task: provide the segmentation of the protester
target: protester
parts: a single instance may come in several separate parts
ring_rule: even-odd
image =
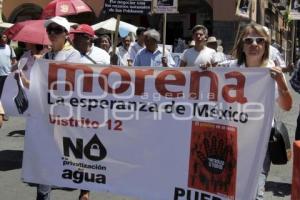
[[[280,108],[287,111],[291,109],[292,105],[292,98],[290,93],[284,76],[281,67],[275,65],[273,61],[269,57],[270,37],[261,25],[250,23],[244,27],[240,34],[236,45],[234,49],[234,55],[237,60],[233,61],[233,65],[236,65],[241,68],[245,68],[263,67],[270,68],[271,77],[275,80],[276,84],[276,89],[275,94],[277,91],[276,99],[278,104]],[[270,163],[269,153],[267,152],[264,162],[262,172],[259,177],[256,199],[259,200],[263,199],[265,182],[270,168],[271,162]]]
[[[130,66],[132,65],[132,61],[129,54],[129,48],[131,44],[132,40],[130,36],[128,35],[124,37],[123,36],[121,44],[116,50],[116,54],[118,58],[118,60],[117,64],[120,66]]]
[[[80,62],[82,63],[86,63],[97,64],[106,65],[110,64],[110,57],[108,53],[104,50],[95,46],[94,46],[93,42],[95,35],[95,33],[91,26],[90,26],[86,24],[81,24],[73,31],[70,32],[74,34],[74,39],[73,43],[76,50],[77,49],[81,54],[81,58]]]
[[[8,41],[7,35],[3,34],[2,37],[2,39],[5,44],[9,44],[9,39]]]
[[[86,24],[81,24],[73,31],[70,32],[74,34],[74,39],[73,43],[75,48],[81,53],[81,56],[80,63],[95,64],[107,65],[110,64],[110,57],[108,53],[104,50],[93,45],[93,40],[95,36],[95,33],[91,26],[90,26]],[[84,199],[88,200],[89,198],[89,191],[87,190],[81,190],[80,194],[79,199]]]
[[[80,53],[69,44],[68,40],[70,28],[70,26],[69,22],[65,18],[58,16],[46,20],[44,25],[45,25],[48,35],[50,42],[51,40],[52,47],[51,51],[46,53],[44,57],[46,59],[54,60],[58,61],[79,62],[80,60]],[[39,184],[37,188],[37,196],[36,200],[50,200],[51,185],[47,185]]]
[[[212,49],[217,50],[218,44],[218,42],[216,38],[217,37],[211,36],[209,38],[208,36],[207,43],[207,47],[211,48]]]
[[[44,54],[48,51],[47,47],[43,47],[45,46],[39,44],[25,43],[25,47],[27,51],[26,50],[20,58],[21,59],[26,59],[26,63],[22,70],[16,73],[20,75],[23,85],[27,88],[29,88],[29,82],[31,69],[34,63],[37,58],[42,58]],[[17,66],[14,66],[14,69],[11,71],[13,71],[17,70]]]
[[[96,46],[104,50],[108,53],[112,52],[111,51],[111,41],[109,36],[105,34],[104,35],[100,35],[95,41],[95,46]]]
[[[161,66],[166,67],[174,67],[175,63],[170,53],[166,51],[166,55],[164,57],[163,54],[163,50],[157,46],[160,40],[160,36],[159,32],[154,29],[151,29],[144,32],[145,48],[144,48],[138,52],[135,58],[134,62],[134,66],[148,66],[157,67]]]
[[[280,46],[274,43],[272,44],[270,44],[270,51],[269,55],[271,60],[275,62],[277,65],[278,66],[282,68],[282,70],[284,73],[293,71],[294,66],[293,63],[290,63],[288,66],[282,56],[281,52],[279,51],[278,47],[280,47]],[[263,26],[269,37],[271,37],[270,30],[265,26]]]
[[[0,35],[0,100],[1,98],[4,83],[11,70],[12,65],[16,64],[16,56],[14,51],[10,46],[5,43],[7,42],[3,37],[3,35]]]
[[[223,52],[223,51],[224,50],[220,51],[220,46],[218,45],[218,41],[217,41],[216,37],[212,36],[207,39],[207,47],[214,49],[217,52],[213,55],[212,62],[212,66],[216,66],[221,63],[227,60],[226,56]],[[218,50],[219,47],[219,51]]]
[[[74,39],[73,43],[76,50],[77,49],[81,54],[81,56],[80,63],[95,64],[107,65],[110,64],[110,57],[108,53],[104,50],[93,45],[93,40],[95,36],[95,33],[91,26],[90,26],[86,24],[81,24],[73,31],[70,32],[74,34]],[[80,200],[88,200],[90,195],[88,190],[81,190],[79,197]]]
[[[181,56],[180,68],[181,67],[190,66],[211,66],[213,57],[216,51],[206,46],[206,42],[208,33],[208,31],[206,27],[202,25],[197,25],[192,29],[193,39],[195,42],[195,46],[191,48],[185,50]]]
[[[145,43],[144,42],[144,33],[146,30],[147,29],[143,27],[139,27],[138,29],[137,27],[136,34],[137,38],[136,42],[133,43],[130,47],[129,52],[130,58],[133,62],[135,58],[138,51],[144,48]]]

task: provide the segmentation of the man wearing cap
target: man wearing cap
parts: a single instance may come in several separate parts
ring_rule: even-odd
[[[74,34],[74,38],[73,43],[74,47],[81,53],[80,63],[94,64],[109,65],[110,63],[110,57],[108,53],[104,50],[95,46],[94,47],[93,41],[95,37],[95,33],[91,26],[90,26],[86,24],[82,24],[75,28],[77,29],[69,33]],[[83,199],[83,197],[88,200],[89,196],[89,191],[87,190],[81,190],[80,194],[79,199]]]
[[[81,57],[80,62],[82,63],[86,63],[97,64],[106,65],[110,64],[110,57],[108,53],[104,50],[93,45],[93,41],[95,36],[95,33],[91,26],[90,26],[86,24],[82,24],[78,26],[76,30],[70,32],[74,34],[74,38],[73,43],[74,47],[81,53]]]
[[[67,19],[63,17],[57,16],[47,20],[44,25],[48,34],[49,39],[51,42],[51,51],[46,53],[44,56],[45,59],[47,59],[59,61],[76,62],[80,62],[80,53],[69,44],[68,40],[70,28],[70,25]],[[39,184],[37,187],[37,195],[36,200],[50,200],[50,196],[51,188],[53,188],[49,185]]]
[[[222,47],[218,45],[218,41],[217,41],[216,37],[212,36],[210,37],[208,37],[207,42],[207,47],[208,47],[215,50],[217,52],[213,55],[212,62],[212,66],[216,66],[216,65],[221,63],[227,60],[225,55],[222,51],[218,51],[219,46],[220,47]]]
[[[163,56],[163,51],[162,49],[158,47],[158,43],[160,40],[160,36],[159,32],[154,29],[147,30],[144,34],[145,45],[146,47],[139,51],[136,56],[134,62],[134,66],[142,66],[163,67],[175,67],[175,63],[170,53],[166,52],[166,56]]]
[[[211,36],[209,38],[208,36],[207,43],[207,47],[211,48],[215,50],[216,50],[218,45],[218,42],[216,38],[217,37]]]
[[[208,67],[212,65],[213,54],[214,55],[216,51],[206,46],[206,42],[208,34],[208,31],[206,27],[202,25],[196,25],[192,30],[193,35],[193,39],[195,42],[195,46],[191,48],[185,50],[181,56],[181,58],[180,67],[191,66],[199,66],[203,67],[204,66]]]

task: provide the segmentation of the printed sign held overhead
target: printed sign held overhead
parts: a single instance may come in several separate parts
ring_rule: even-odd
[[[105,0],[104,10],[109,13],[127,14],[131,14],[146,15],[150,13],[151,9],[151,0],[128,0]]]
[[[293,0],[291,1],[290,2],[290,18],[293,20],[300,20],[300,1],[298,0]]]
[[[237,4],[236,11],[236,15],[244,18],[250,18],[251,7],[252,1],[253,0],[239,0]]]
[[[155,13],[178,13],[178,0],[153,0],[153,7],[152,12]]]

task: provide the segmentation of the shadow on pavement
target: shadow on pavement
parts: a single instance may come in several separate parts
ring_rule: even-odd
[[[25,133],[25,130],[17,130],[13,131],[7,134],[7,136],[12,137],[24,137]]]
[[[281,197],[287,196],[291,194],[291,184],[287,183],[275,182],[271,181],[267,181],[265,186],[265,190],[268,192],[272,192],[274,196]]]
[[[4,151],[0,151],[0,171],[7,171],[16,169],[20,169],[22,166],[22,161],[23,151],[19,150],[2,150]]]
[[[78,189],[70,188],[62,187],[52,186],[52,190],[57,190],[72,191],[76,190]],[[39,185],[36,183],[34,183],[24,182],[31,187],[36,187]]]

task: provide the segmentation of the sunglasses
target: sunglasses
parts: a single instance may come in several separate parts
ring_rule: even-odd
[[[245,37],[247,38],[243,38],[243,42],[248,45],[250,45],[254,43],[254,40],[256,44],[262,44],[266,42],[264,41],[266,41],[264,37]]]
[[[50,27],[52,26],[48,27],[47,26],[46,30],[48,34],[54,33],[55,34],[60,34],[66,31],[65,30],[65,29],[61,27],[57,26],[58,27]]]

